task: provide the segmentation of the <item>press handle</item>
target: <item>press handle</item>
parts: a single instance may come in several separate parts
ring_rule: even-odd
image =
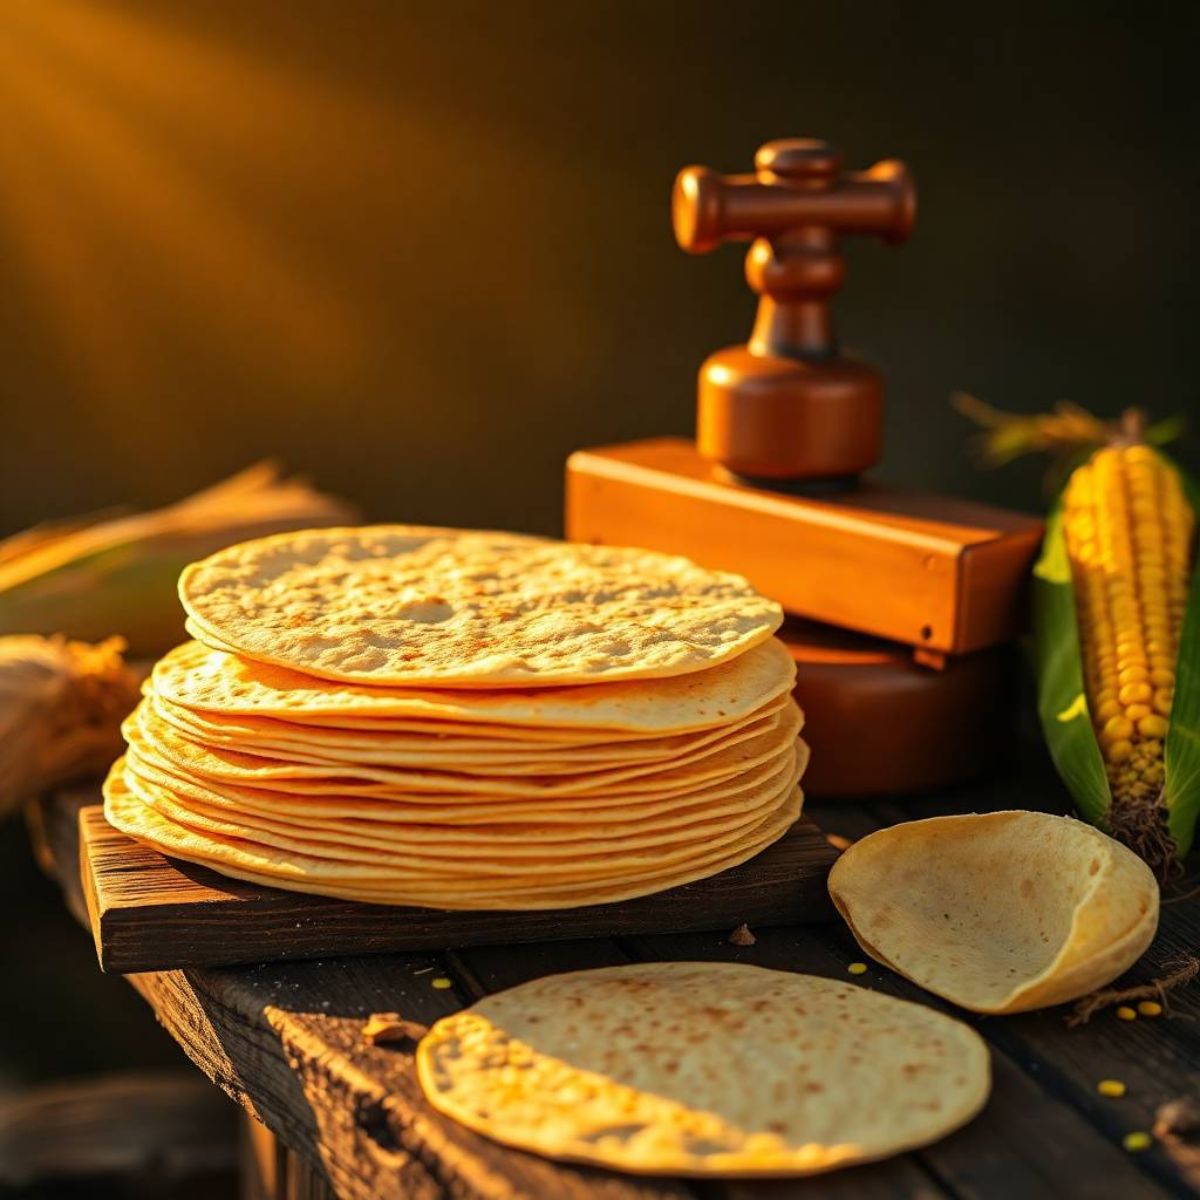
[[[748,342],[713,353],[701,367],[698,388],[697,443],[702,455],[736,474],[750,479],[847,480],[877,462],[881,447],[883,380],[871,366],[839,355],[829,303],[845,281],[846,265],[839,244],[845,235],[868,236],[896,245],[910,236],[916,216],[916,189],[907,167],[890,159],[859,172],[844,172],[841,156],[826,142],[814,139],[787,139],[766,143],[756,152],[753,174],[723,175],[701,166],[689,166],[678,174],[671,199],[675,237],[683,250],[698,255],[729,241],[752,241],[745,265],[747,282],[759,297],[756,321]]]
[[[688,253],[707,253],[724,242],[776,237],[800,228],[822,228],[834,235],[851,234],[873,236],[895,245],[909,237],[916,218],[916,189],[905,163],[886,159],[864,171],[843,173],[841,156],[826,142],[813,139],[783,139],[764,144],[755,155],[755,174],[723,175],[703,166],[687,166],[677,175],[672,200],[672,220],[678,245]]]

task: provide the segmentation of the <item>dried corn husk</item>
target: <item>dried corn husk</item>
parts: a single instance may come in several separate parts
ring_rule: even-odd
[[[22,801],[77,778],[101,773],[121,749],[120,722],[138,701],[139,675],[122,661],[123,640],[115,637],[95,646],[63,639],[29,635],[0,637],[0,814],[13,811]]]
[[[355,520],[351,506],[315,491],[303,481],[281,478],[277,465],[263,462],[173,505],[149,513],[115,516],[111,513],[38,527],[0,543],[0,634],[60,634],[92,643],[114,636],[123,637],[133,657],[155,658],[184,638],[183,619],[176,595],[176,581],[184,565],[234,543],[283,530],[342,524]]]

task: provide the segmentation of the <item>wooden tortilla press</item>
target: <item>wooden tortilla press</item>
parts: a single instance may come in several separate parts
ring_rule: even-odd
[[[861,172],[843,172],[839,155],[823,141],[793,139],[768,143],[757,152],[754,174],[723,176],[698,166],[680,172],[673,194],[673,221],[678,244],[690,253],[704,253],[727,241],[751,241],[745,276],[760,300],[750,341],[712,354],[699,370],[697,440],[665,438],[575,452],[567,462],[566,533],[575,540],[647,546],[743,574],[791,614],[781,634],[798,662],[797,700],[807,713],[805,736],[814,751],[804,786],[813,796],[875,796],[929,790],[964,781],[996,764],[1009,744],[1015,709],[1013,640],[1022,628],[1026,585],[1043,529],[1037,519],[983,505],[877,485],[860,477],[881,455],[883,382],[878,370],[839,353],[828,305],[845,278],[840,236],[866,234],[896,245],[909,236],[917,210],[914,185],[905,164],[888,160]]]

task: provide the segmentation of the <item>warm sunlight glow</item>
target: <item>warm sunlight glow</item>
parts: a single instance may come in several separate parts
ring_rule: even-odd
[[[188,310],[226,352],[275,368],[335,373],[362,353],[366,324],[316,265],[296,260],[301,256],[220,183],[232,174],[190,166],[182,150],[201,144],[244,158],[264,144],[286,161],[344,124],[380,123],[371,107],[194,37],[154,27],[143,17],[66,0],[53,5],[6,5],[0,49],[0,238],[24,261],[34,290],[58,328],[64,352],[96,381],[118,395],[134,382],[147,349],[123,321],[126,271],[151,262],[158,301]],[[180,129],[164,127],[166,113]]]

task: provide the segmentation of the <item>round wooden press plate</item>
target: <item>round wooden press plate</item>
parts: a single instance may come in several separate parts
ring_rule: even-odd
[[[813,799],[871,797],[928,791],[963,783],[993,768],[1012,741],[1016,703],[1014,654],[1008,646],[948,659],[941,671],[913,662],[913,648],[794,618],[779,633],[797,662],[796,700],[805,713],[804,735],[813,752],[802,786]]]

